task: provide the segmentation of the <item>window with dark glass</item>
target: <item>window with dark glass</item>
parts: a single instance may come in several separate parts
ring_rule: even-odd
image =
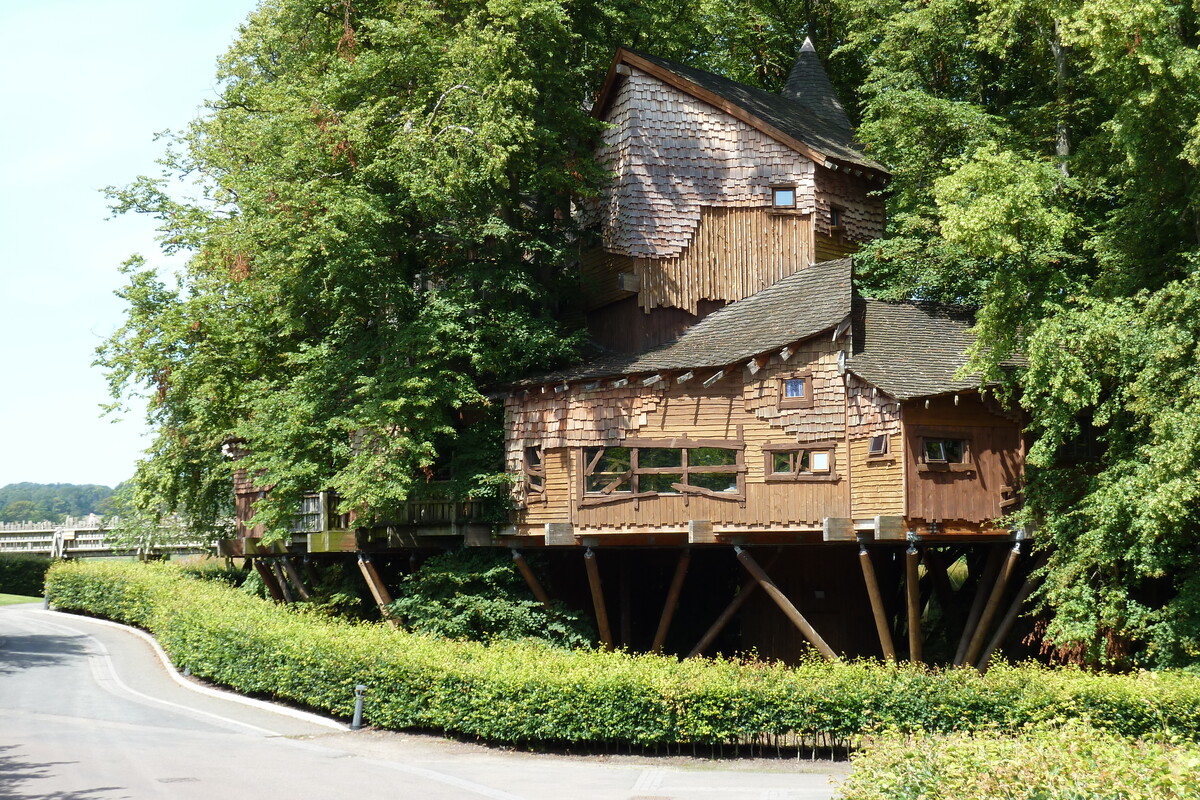
[[[725,496],[736,499],[741,496],[740,480],[745,470],[740,461],[740,449],[714,446],[672,447],[639,446],[632,447],[584,448],[584,495],[616,495],[622,493],[636,496],[694,494]]]
[[[879,435],[871,437],[868,446],[868,456],[873,457],[882,456],[889,453],[889,438],[885,435]]]
[[[929,463],[957,464],[965,462],[966,447],[962,439],[926,438],[923,443],[924,462]]]
[[[546,475],[543,450],[539,447],[525,447],[524,452],[524,474],[527,497],[532,500],[544,499]]]
[[[765,461],[765,472],[767,481],[805,480],[835,480],[834,461],[835,442],[822,442],[809,444],[768,444],[763,446]]]

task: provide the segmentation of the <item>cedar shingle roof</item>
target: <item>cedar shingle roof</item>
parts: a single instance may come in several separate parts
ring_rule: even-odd
[[[887,174],[886,168],[864,155],[853,140],[853,134],[848,121],[815,52],[811,50],[801,52],[783,95],[778,95],[707,72],[637,51],[627,51],[648,62],[716,95],[746,112],[830,158]]]
[[[956,373],[966,362],[965,350],[975,341],[970,329],[974,322],[973,312],[963,307],[921,302],[887,302],[875,300],[856,300],[853,331],[853,352],[847,364],[849,371],[900,401],[979,388],[979,377],[956,378]]]
[[[846,317],[851,307],[851,259],[845,258],[812,265],[763,289],[751,296],[717,310],[686,331],[678,338],[641,354],[615,354],[568,369],[522,382],[526,385],[709,367],[723,367],[788,345],[834,327]]]

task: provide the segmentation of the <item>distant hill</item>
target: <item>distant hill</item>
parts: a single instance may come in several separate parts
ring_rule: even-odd
[[[17,483],[0,487],[0,522],[46,521],[59,522],[66,516],[80,517],[92,513],[103,514],[111,513],[109,506],[115,490],[107,486],[95,485]]]

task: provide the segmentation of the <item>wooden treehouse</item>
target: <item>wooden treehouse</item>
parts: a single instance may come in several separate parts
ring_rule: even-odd
[[[809,646],[823,653],[924,657],[923,617],[939,660],[977,664],[1003,640],[1031,586],[1013,596],[1023,533],[997,524],[1019,501],[1024,451],[1021,419],[981,392],[978,380],[960,377],[973,319],[965,309],[914,302],[888,303],[855,295],[853,252],[883,232],[887,170],[864,155],[811,44],[807,40],[780,96],[632,50],[619,50],[592,112],[609,124],[598,157],[613,173],[601,197],[577,209],[591,239],[578,264],[587,288],[588,329],[601,355],[579,366],[514,384],[505,399],[508,470],[516,476],[512,525],[498,531],[456,530],[470,544],[511,547],[534,591],[546,595],[519,553],[535,547],[545,555],[548,581],[563,598],[592,605],[605,644],[686,653],[753,648],[766,655],[792,659]],[[431,526],[393,526],[385,533],[334,531],[327,520],[307,540],[309,552],[428,546]]]

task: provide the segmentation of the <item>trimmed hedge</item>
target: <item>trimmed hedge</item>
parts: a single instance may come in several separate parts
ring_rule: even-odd
[[[931,798],[953,798],[957,800],[993,800],[1000,798],[1040,800],[1172,800],[1196,797],[1200,789],[1200,748],[1195,746],[1133,740],[1097,731],[1087,726],[1074,724],[1021,731],[1017,736],[961,734],[945,736],[923,734],[912,737],[890,737],[853,756],[854,771],[839,787],[842,800],[927,800]]]
[[[44,577],[52,562],[48,557],[33,555],[0,554],[0,593],[36,597],[43,596]]]
[[[1200,740],[1200,679],[1178,672],[1103,677],[1072,670],[998,664],[983,677],[971,670],[935,670],[918,666],[812,660],[795,667],[723,660],[686,659],[585,650],[565,651],[527,643],[482,644],[441,640],[373,624],[343,622],[269,603],[214,583],[191,579],[170,566],[96,562],[55,564],[47,578],[48,594],[55,606],[121,621],[150,630],[177,664],[196,675],[247,693],[270,695],[346,717],[352,713],[354,684],[367,684],[366,720],[378,727],[435,729],[506,743],[626,743],[635,745],[816,743],[849,747],[883,731],[944,733],[996,729],[1083,719],[1116,736],[1135,737],[1166,733],[1188,740]]]

